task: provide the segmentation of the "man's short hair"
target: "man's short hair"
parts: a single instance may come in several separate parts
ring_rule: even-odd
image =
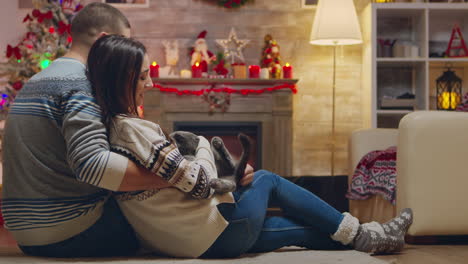
[[[111,34],[122,34],[122,31],[126,28],[130,29],[130,24],[127,18],[116,8],[108,4],[95,2],[87,5],[77,13],[75,17],[72,19],[71,28],[71,34],[73,38],[73,42],[83,44],[91,47],[99,33],[104,32]]]

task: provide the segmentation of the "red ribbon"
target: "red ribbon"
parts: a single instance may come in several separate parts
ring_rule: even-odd
[[[32,12],[32,15],[37,18],[38,22],[41,23],[42,23],[44,19],[49,19],[49,20],[53,18],[53,14],[52,11],[49,11],[45,13],[40,12],[38,9],[34,9]]]
[[[23,24],[24,23],[28,21],[33,21],[33,19],[28,13],[23,20]]]
[[[20,50],[18,46],[14,47],[13,47],[9,45],[7,45],[7,50],[6,54],[7,58],[10,58],[13,54],[18,60],[22,58],[22,56]]]
[[[204,89],[198,90],[180,90],[176,88],[170,87],[165,87],[158,84],[154,84],[153,87],[158,88],[162,92],[171,93],[175,93],[178,95],[195,95],[199,96],[204,94],[206,92],[211,92],[211,91],[219,93],[222,92],[231,94],[234,93],[239,93],[243,95],[254,94],[261,94],[265,92],[271,92],[276,90],[285,89],[290,89],[296,95],[297,91],[296,85],[289,84],[285,84],[267,88],[259,89],[233,89],[229,87],[223,86],[225,87],[215,88]]]
[[[57,30],[60,35],[63,35],[66,31],[69,35],[71,31],[71,25],[69,24],[67,24],[61,21],[59,21],[58,26],[58,30]]]

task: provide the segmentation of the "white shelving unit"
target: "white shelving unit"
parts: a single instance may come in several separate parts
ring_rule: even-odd
[[[372,127],[397,127],[400,119],[406,114],[418,110],[436,110],[436,79],[450,66],[463,81],[463,94],[468,91],[468,58],[455,58],[433,57],[437,54],[441,55],[447,48],[454,24],[458,24],[468,46],[468,3],[371,3],[363,11],[362,17],[363,45],[363,85],[364,93],[370,94],[370,98],[362,98],[371,102],[370,117],[369,121]],[[400,109],[382,106],[382,97],[396,97],[406,93],[415,94],[414,108]]]

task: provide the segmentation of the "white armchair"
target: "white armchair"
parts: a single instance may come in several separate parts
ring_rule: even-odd
[[[351,137],[350,144],[350,166],[351,170],[355,167],[360,158],[369,151],[383,149],[395,143],[397,147],[397,207],[391,206],[390,202],[383,200],[392,207],[384,209],[393,213],[409,206],[414,212],[414,222],[409,230],[408,234],[412,236],[462,235],[468,235],[468,113],[462,112],[428,111],[418,111],[406,115],[400,122],[398,130],[394,129],[374,129],[354,132]],[[350,211],[357,210],[368,210],[361,205],[369,200],[363,201],[350,201]],[[376,218],[378,215],[374,213],[372,220],[382,220]]]

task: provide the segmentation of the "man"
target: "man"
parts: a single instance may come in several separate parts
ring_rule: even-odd
[[[130,24],[123,14],[112,6],[101,3],[93,3],[88,5],[77,14],[72,23],[73,45],[69,53],[53,62],[50,67],[33,76],[18,95],[7,119],[3,144],[4,157],[3,166],[3,213],[7,229],[13,234],[23,252],[30,255],[56,257],[104,256],[134,255],[139,245],[133,231],[121,213],[114,200],[109,198],[110,191],[122,191],[145,190],[170,186],[169,184],[126,158],[110,151],[106,131],[100,117],[100,111],[92,95],[90,84],[86,77],[85,63],[89,49],[97,38],[103,35],[112,33],[130,36]]]
[[[3,166],[3,213],[6,227],[13,235],[23,252],[30,255],[56,257],[88,257],[134,255],[139,246],[133,230],[129,225],[113,199],[109,199],[110,191],[124,191],[147,190],[167,187],[171,185],[123,156],[110,151],[106,130],[101,120],[101,113],[92,94],[92,90],[86,75],[86,61],[89,50],[96,39],[106,34],[130,35],[130,24],[121,12],[108,4],[92,3],[83,8],[73,19],[71,31],[73,42],[72,48],[65,56],[56,60],[46,69],[32,77],[17,96],[7,119],[3,144],[4,157]],[[253,169],[249,167],[240,185],[248,185],[253,180]]]

